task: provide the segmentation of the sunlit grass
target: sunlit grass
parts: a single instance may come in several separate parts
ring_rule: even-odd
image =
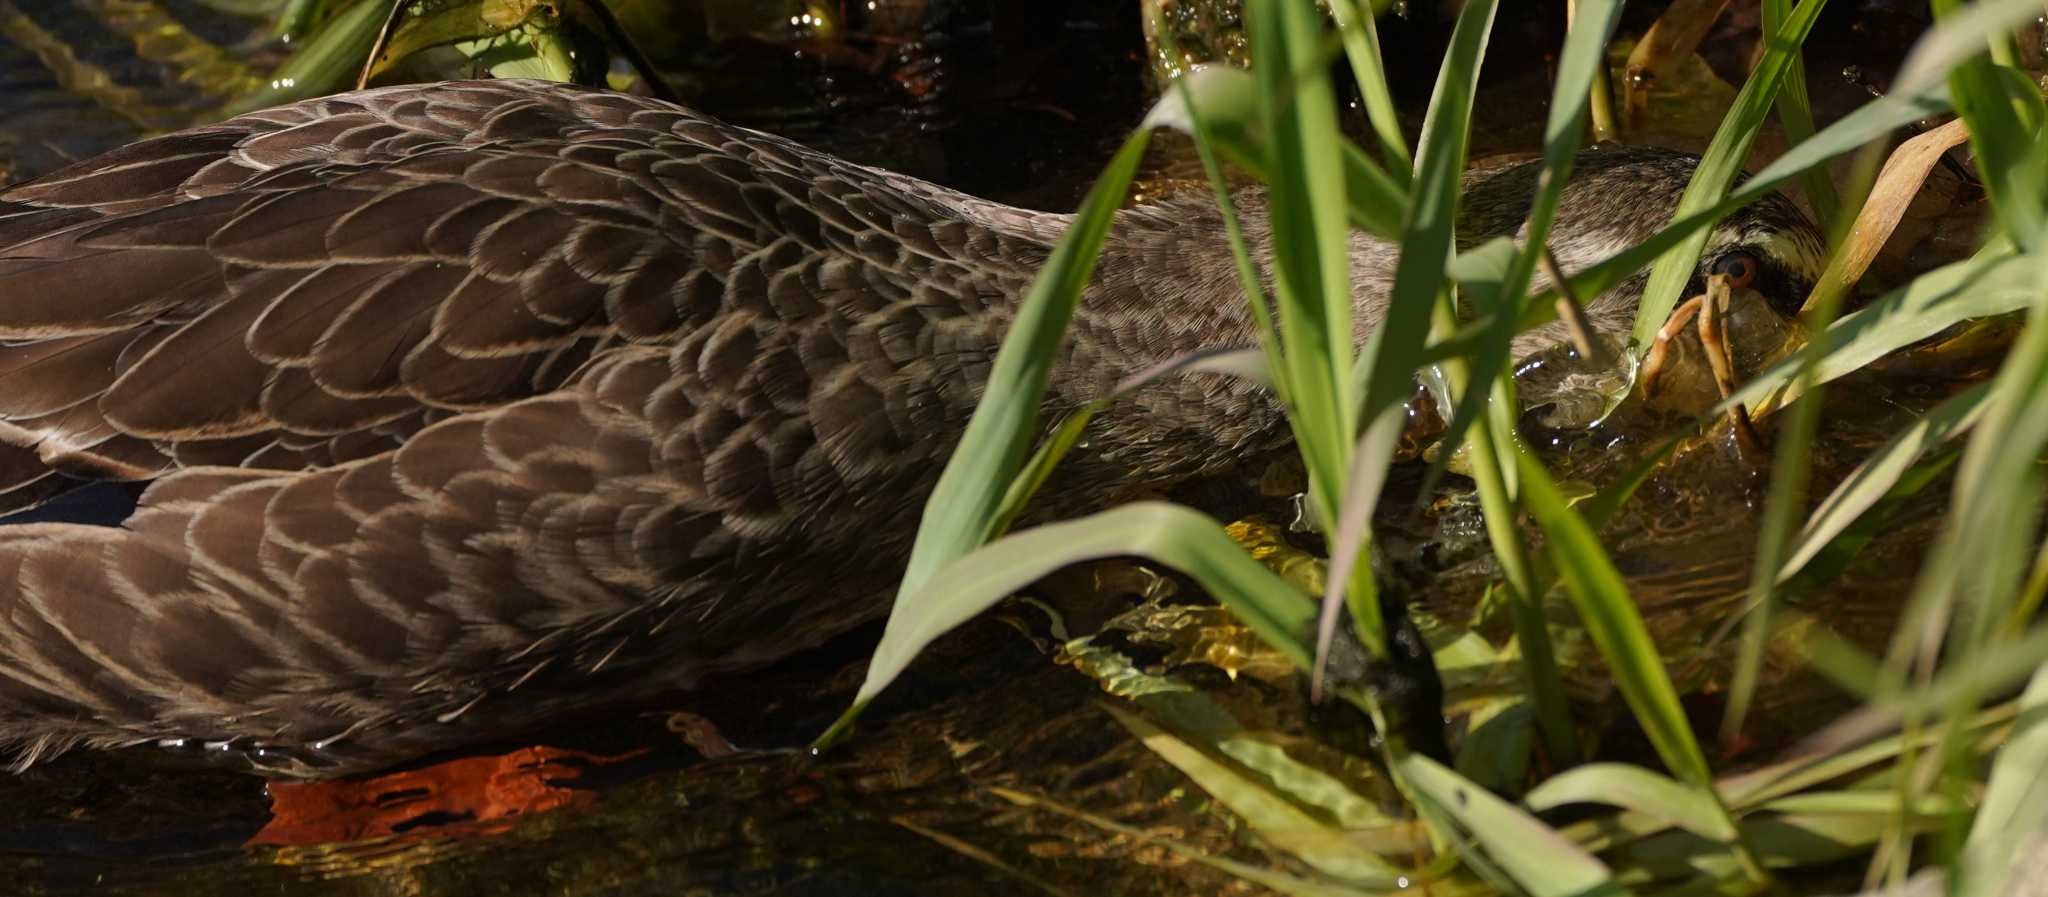
[[[1828,125],[1813,121],[1799,49],[1827,0],[1765,0],[1765,49],[1713,139],[1673,222],[1648,240],[1533,296],[1528,291],[1590,119],[1612,126],[1602,67],[1622,3],[1579,0],[1558,58],[1526,240],[1459,248],[1455,230],[1478,81],[1496,16],[1526,11],[1494,0],[1462,3],[1425,120],[1412,145],[1393,104],[1371,2],[1333,0],[1330,31],[1316,5],[1290,0],[1246,0],[1255,72],[1205,70],[1183,77],[1107,166],[1019,310],[979,407],[927,506],[891,620],[855,705],[820,742],[834,741],[933,638],[1054,569],[1083,560],[1135,555],[1184,572],[1319,688],[1340,605],[1350,608],[1357,642],[1384,654],[1392,631],[1373,573],[1373,520],[1392,460],[1404,401],[1420,378],[1451,403],[1429,488],[1455,454],[1474,484],[1515,638],[1499,649],[1468,633],[1438,650],[1461,663],[1517,667],[1491,726],[1466,734],[1455,769],[1415,750],[1413,712],[1354,682],[1326,683],[1380,726],[1382,765],[1407,802],[1392,817],[1337,781],[1226,725],[1197,694],[1132,699],[1109,714],[1231,810],[1267,845],[1306,863],[1307,876],[1257,868],[1149,835],[1141,836],[1285,894],[1361,894],[1426,883],[1433,894],[1756,893],[1781,871],[1860,857],[1871,885],[1896,883],[1917,866],[1947,869],[1957,894],[2000,894],[2013,859],[2044,833],[2048,747],[2048,628],[2032,619],[2048,588],[2048,549],[2039,538],[2048,413],[2048,107],[2016,61],[2010,29],[2042,9],[2039,0],[1934,1],[1940,17],[1883,97]],[[1792,622],[1808,627],[1810,668],[1865,702],[1786,758],[1736,775],[1719,774],[1685,707],[1601,532],[1685,433],[1575,502],[1518,436],[1509,340],[1559,314],[1559,291],[1585,298],[1649,269],[1630,352],[1640,354],[1679,300],[1716,221],[1768,192],[1797,182],[1831,236],[1831,265],[1806,305],[1807,348],[1754,376],[1727,401],[1774,413],[1776,446],[1720,736],[1733,740],[1753,707],[1767,641]],[[1258,379],[1281,397],[1309,480],[1307,512],[1333,549],[1322,596],[1255,560],[1215,520],[1188,508],[1150,501],[1009,534],[1010,527],[1097,410],[1155,379],[1194,371]],[[1193,134],[1217,199],[1232,216],[1233,258],[1262,339],[1169,361],[1062,422],[1037,416],[1059,344],[1155,127]],[[2028,319],[1995,375],[1918,415],[1813,508],[1807,490],[1824,386],[1963,321],[2002,315]],[[1870,656],[1787,602],[1848,571],[1894,507],[1952,475],[1951,500],[1885,655]],[[1996,219],[1982,249],[1842,314],[1849,291],[1940,152],[1966,138]],[[331,89],[355,72],[388,5],[357,0],[317,23],[294,2],[285,28],[312,35],[255,105]],[[1588,720],[1566,697],[1556,607],[1568,606],[1651,748],[1649,756],[1589,760]],[[1401,245],[1388,314],[1364,346],[1354,345],[1348,235],[1355,226]],[[1258,271],[1224,187],[1226,162],[1267,183],[1272,270]],[[456,2],[394,36],[392,56],[489,37],[476,54],[509,46],[450,17]],[[1336,64],[1360,86],[1370,146],[1352,145],[1338,130]],[[1795,145],[1763,171],[1737,183],[1751,145],[1773,118]],[[1895,128],[1952,109],[1959,122],[1910,143],[1873,175]],[[501,62],[564,78],[567,51],[539,39]],[[1001,796],[1115,829],[1117,824],[1019,791]],[[1844,190],[1824,163],[1854,153],[1859,163]]]
[[[1992,48],[2038,3],[1996,2],[1949,10],[1885,98],[1818,130],[1811,122],[1797,50],[1825,0],[1770,4],[1768,48],[1713,143],[1675,222],[1649,241],[1570,279],[1577,295],[1591,295],[1656,262],[1636,329],[1638,352],[1676,302],[1715,220],[1781,184],[1801,178],[1825,220],[1851,217],[1820,164],[1884,139],[1894,127],[1952,106],[1964,115],[2001,227],[1983,254],[1929,273],[1835,322],[1846,279],[1826,280],[1807,321],[1822,334],[1808,350],[1753,379],[1734,400],[1795,404],[1784,425],[1750,599],[1765,608],[1798,571],[1822,579],[1869,534],[1857,524],[1904,485],[1922,489],[1944,468],[1920,464],[1964,437],[1953,506],[1888,660],[1859,660],[1838,640],[1824,674],[1858,676],[1872,702],[1817,752],[1742,776],[1717,778],[1598,530],[1662,454],[1575,509],[1515,435],[1507,340],[1556,313],[1549,294],[1524,297],[1581,135],[1618,4],[1580,2],[1561,57],[1528,243],[1501,256],[1506,266],[1457,265],[1452,233],[1476,79],[1496,5],[1464,3],[1419,142],[1410,150],[1386,100],[1376,34],[1357,6],[1339,3],[1340,47],[1365,96],[1375,149],[1352,147],[1335,134],[1325,46],[1303,4],[1256,0],[1247,4],[1259,71],[1249,78],[1207,71],[1179,86],[1151,121],[1194,132],[1208,159],[1228,159],[1269,182],[1276,247],[1270,297],[1239,258],[1268,335],[1260,358],[1287,405],[1311,481],[1310,504],[1336,552],[1330,596],[1352,591],[1363,643],[1383,644],[1369,572],[1370,515],[1392,454],[1383,416],[1421,375],[1440,379],[1456,402],[1450,437],[1473,472],[1515,620],[1536,723],[1555,773],[1520,808],[1389,738],[1385,758],[1440,856],[1405,873],[1415,881],[1446,881],[1446,859],[1499,888],[1545,894],[1644,891],[1748,893],[1770,887],[1771,870],[1873,855],[1873,881],[1896,881],[1910,858],[1958,870],[1967,893],[1992,893],[2048,804],[2039,791],[2041,677],[2017,702],[2002,699],[2048,660],[2048,635],[2015,608],[2038,583],[2039,462],[2048,432],[2048,257],[2042,247],[2048,152],[2039,93]],[[964,483],[978,496],[1002,495],[1022,466],[1041,379],[996,381],[981,414],[1016,419],[1001,443],[969,436],[932,507],[958,510],[939,549],[921,551],[863,696],[885,685],[929,638],[1057,565],[1084,557],[1136,554],[1188,573],[1295,663],[1308,668],[1317,651],[1310,597],[1241,555],[1215,522],[1192,511],[1150,504],[1020,533],[977,548],[992,502],[957,500]],[[2031,320],[1996,379],[1935,409],[1858,472],[1803,527],[1806,454],[1817,429],[1817,387],[1966,318],[2026,311]],[[1577,766],[1579,724],[1562,692],[1541,605],[1555,588],[1570,599],[1665,771],[1615,764]],[[1366,347],[1351,347],[1342,230],[1347,222],[1402,241],[1391,313]],[[1045,273],[1027,309],[1071,307],[1128,176],[1120,155]],[[1236,775],[1154,721],[1128,719],[1207,788]],[[1765,171],[1735,186],[1748,147],[1775,111],[1798,144]],[[1266,881],[1293,893],[1364,893],[1415,857],[1388,852],[1350,882]],[[1583,802],[1610,804],[1617,813],[1553,830],[1536,810]],[[1030,310],[1005,349],[1055,338],[1063,314]],[[1745,632],[1744,668],[1752,671],[1771,618]],[[1373,695],[1339,689],[1387,725]],[[1523,520],[1543,530],[1543,553],[1531,551]],[[1738,676],[1736,702],[1746,706],[1754,674]],[[1875,251],[1837,236],[1838,253]],[[1903,720],[1905,735],[1872,741]],[[1460,282],[1450,271],[1492,273]]]

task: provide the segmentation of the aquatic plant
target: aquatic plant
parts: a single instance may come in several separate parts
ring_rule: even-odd
[[[1544,143],[1545,168],[1523,246],[1456,251],[1452,237],[1475,88],[1498,2],[1464,3],[1409,170],[1405,144],[1369,153],[1340,136],[1326,62],[1339,47],[1370,96],[1384,82],[1372,17],[1353,3],[1332,3],[1342,39],[1329,37],[1310,4],[1249,0],[1252,72],[1201,70],[1183,78],[1103,172],[1004,345],[991,387],[933,498],[861,703],[886,686],[930,639],[1054,568],[1083,559],[1135,554],[1189,575],[1307,673],[1319,655],[1309,596],[1243,554],[1215,521],[1186,508],[1150,503],[1005,535],[1006,522],[1086,421],[1069,421],[1032,457],[1038,402],[1057,342],[1152,128],[1175,127],[1194,134],[1225,206],[1218,158],[1230,160],[1269,184],[1276,250],[1269,298],[1237,239],[1238,263],[1263,334],[1262,352],[1233,361],[1258,367],[1286,402],[1310,482],[1309,507],[1334,548],[1327,598],[1349,606],[1359,641],[1384,658],[1388,641],[1367,556],[1372,511],[1392,455],[1402,400],[1417,376],[1437,381],[1454,404],[1449,435],[1472,470],[1515,625],[1526,689],[1552,774],[1514,804],[1410,748],[1373,690],[1340,683],[1334,690],[1380,723],[1385,764],[1429,834],[1420,866],[1405,839],[1351,836],[1351,863],[1329,863],[1336,828],[1252,819],[1250,824],[1333,879],[1312,880],[1234,869],[1288,893],[1351,893],[1423,883],[1453,887],[1469,871],[1503,890],[1552,895],[1626,891],[1750,893],[1771,887],[1772,870],[1870,855],[1870,883],[1896,883],[1919,863],[1941,867],[1959,892],[1997,894],[2048,816],[2036,775],[2048,743],[2048,633],[2033,618],[2048,584],[2048,550],[2039,548],[2040,453],[2048,441],[2048,253],[2048,140],[2039,88],[2012,64],[2011,29],[2041,10],[2032,0],[1947,3],[1885,96],[1814,133],[1798,58],[1824,0],[1766,2],[1766,48],[1710,146],[1674,222],[1651,239],[1540,293],[1527,291],[1578,146],[1620,3],[1582,1],[1560,57]],[[1998,226],[1977,255],[1928,273],[1837,321],[1844,296],[1933,159],[1926,142],[1907,145],[1874,190],[1853,189],[1844,208],[1817,190],[1837,226],[1830,269],[1805,305],[1809,347],[1745,384],[1723,404],[1780,408],[1769,491],[1724,734],[1740,731],[1787,585],[1818,556],[1852,554],[1886,500],[1921,490],[1954,463],[1954,500],[1886,657],[1874,658],[1824,633],[1810,647],[1814,667],[1867,700],[1862,709],[1822,730],[1788,760],[1718,778],[1598,528],[1643,480],[1647,466],[1575,508],[1517,434],[1507,345],[1513,336],[1652,264],[1630,351],[1639,356],[1676,304],[1715,221],[1794,178],[1826,184],[1821,163],[1860,150],[1864,184],[1894,129],[1953,108],[1966,128]],[[1793,532],[1803,508],[1822,385],[1964,320],[2018,312],[2029,318],[1991,382],[1955,396],[1880,450]],[[1540,602],[1555,588],[1571,602],[1664,770],[1614,762],[1584,765]],[[1388,320],[1361,353],[1352,349],[1344,234],[1355,225],[1403,244]],[[1128,724],[1219,796],[1243,791],[1231,770],[1149,722]],[[1808,135],[1770,166],[1736,185],[1748,148],[1774,109]],[[1570,804],[1607,805],[1613,813],[1554,828],[1540,814]],[[1400,135],[1389,103],[1367,103],[1375,135]],[[1517,525],[1526,514],[1545,536],[1538,552]],[[1259,801],[1224,798],[1236,810],[1256,813]]]

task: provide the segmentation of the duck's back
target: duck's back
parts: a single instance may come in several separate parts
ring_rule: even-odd
[[[112,744],[177,737],[292,749],[274,758],[285,773],[341,772],[561,715],[569,707],[689,684],[708,672],[759,665],[871,617],[916,506],[966,417],[1015,297],[1046,252],[1030,226],[986,227],[1005,210],[645,99],[533,82],[477,82],[372,91],[312,101],[146,141],[0,193],[0,508],[32,505],[75,475],[157,480],[124,530],[47,523],[0,528],[0,714],[0,737],[34,755],[77,741]]]

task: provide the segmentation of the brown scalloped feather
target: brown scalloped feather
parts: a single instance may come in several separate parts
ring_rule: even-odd
[[[653,100],[537,82],[493,81],[386,88],[311,100],[136,144],[0,192],[0,512],[45,500],[73,476],[156,479],[123,529],[43,523],[0,527],[0,739],[23,765],[72,745],[112,746],[175,739],[219,745],[274,775],[345,774],[579,715],[643,702],[791,654],[880,614],[936,475],[971,413],[1004,330],[1067,217],[999,206],[897,174],[866,168]],[[1113,233],[1052,376],[1045,420],[1089,402],[1122,378],[1185,351],[1255,340],[1215,205],[1190,197],[1125,213]],[[1096,419],[1094,438],[1061,468],[1038,515],[1087,508],[1110,494],[1212,473],[1288,441],[1282,410],[1261,387],[1212,375],[1159,383]],[[1362,336],[1381,313],[1395,248],[1360,235],[1353,244]],[[1466,192],[1489,216],[1477,236],[1513,231],[1527,202],[1526,179]],[[1577,219],[1557,231],[1568,268],[1599,257],[1614,241]],[[1239,197],[1256,255],[1267,258],[1262,202],[1256,193]],[[1646,190],[1675,202],[1688,168]]]

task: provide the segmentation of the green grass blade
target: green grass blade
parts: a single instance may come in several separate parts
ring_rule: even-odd
[[[1362,888],[1325,880],[1298,877],[1259,866],[1213,855],[1186,843],[1163,837],[1154,832],[1132,826],[1042,797],[998,786],[989,788],[991,793],[1020,806],[1040,808],[1081,821],[1140,843],[1156,845],[1185,858],[1288,897],[1381,897],[1388,891],[1378,888]]]
[[[1404,871],[1361,847],[1341,829],[1325,823],[1273,790],[1270,784],[1239,766],[1198,748],[1189,737],[1169,731],[1133,713],[1105,704],[1104,709],[1133,735],[1228,808],[1265,839],[1323,873],[1352,884],[1398,888]]]
[[[1453,819],[1460,828],[1471,833],[1490,859],[1532,897],[1585,897],[1626,894],[1604,864],[1527,813],[1425,756],[1413,753],[1397,761],[1397,771],[1410,790],[1433,814]]]
[[[1981,415],[1989,385],[1978,384],[1950,398],[1900,432],[1849,474],[1813,512],[1776,576],[1782,583],[1798,572],[1869,509],[1878,504],[1921,458],[1974,425]]]
[[[1788,142],[1796,144],[1811,138],[1815,133],[1815,126],[1802,58],[1795,54],[1778,97],[1776,109]],[[1826,167],[1816,167],[1808,171],[1801,180],[1817,223],[1823,233],[1832,233],[1840,211],[1841,201]],[[1765,34],[1777,33],[1790,12],[1790,0],[1763,0],[1763,30]]]
[[[918,609],[915,613],[892,613],[853,708],[835,724],[827,739],[848,727],[859,710],[902,672],[926,644],[1012,593],[1067,564],[1109,557],[1132,556],[1148,558],[1188,575],[1231,610],[1250,629],[1305,671],[1309,666],[1314,604],[1306,596],[1251,558],[1211,519],[1195,511],[1165,503],[1141,502],[1073,521],[1024,530],[969,552],[949,563],[898,604]]]
[[[2002,228],[2016,245],[2029,250],[2041,248],[2048,225],[2048,205],[2044,205],[2048,183],[2040,174],[2048,168],[2047,145],[2036,132],[2043,115],[2041,90],[2025,74],[1980,55],[1960,60],[1948,75],[1951,96],[1960,116],[1967,122],[1975,164]]]
[[[1229,160],[1260,180],[1270,181],[1273,164],[1256,79],[1246,71],[1209,65],[1192,71],[1178,80],[1187,83],[1201,99],[1200,126],[1177,89],[1161,99],[1146,120],[1146,127],[1169,127],[1212,142]],[[1347,216],[1354,227],[1384,238],[1396,239],[1401,232],[1402,211],[1406,204],[1406,173],[1397,179],[1348,139],[1338,141],[1344,179]]]
[[[2048,666],[2036,672],[2019,700],[2020,715],[2014,730],[1996,756],[1985,791],[1954,872],[1951,892],[1959,897],[1988,897],[2016,892],[2014,885],[2027,886],[2011,879],[2022,856],[2021,851],[2048,832],[2048,777],[2041,772],[2048,767]]]
[[[1887,354],[1964,320],[2013,312],[2026,307],[2036,290],[2034,261],[2022,256],[1985,254],[1933,270],[1836,321],[1818,341],[1826,353],[1814,367],[1814,382],[1825,383],[1867,366]],[[1797,356],[1779,362],[1739,387],[1733,396],[1716,409],[1716,414],[1737,402],[1756,407],[1767,400],[1782,404],[1798,397],[1795,383],[1804,360]]]
[[[1290,419],[1326,529],[1337,507],[1359,415],[1348,375],[1354,354],[1349,263],[1349,228],[1344,204],[1345,178],[1334,92],[1326,69],[1318,64],[1322,20],[1312,6],[1287,0],[1252,0],[1245,8],[1266,124],[1273,283],[1284,350]]]
[[[1580,3],[1559,59],[1544,136],[1543,164],[1521,246],[1501,278],[1495,294],[1503,301],[1520,299],[1525,293],[1538,265],[1586,128],[1593,85],[1604,64],[1606,47],[1620,19],[1621,3],[1616,0],[1586,0]],[[1473,382],[1491,384],[1512,360],[1508,356],[1515,321],[1495,313],[1487,337],[1471,357]],[[1465,431],[1478,414],[1486,392],[1468,390],[1449,418],[1444,444],[1461,445]]]
[[[922,596],[931,574],[983,544],[998,524],[1006,496],[1029,454],[1045,386],[1060,343],[1149,139],[1150,129],[1141,129],[1128,138],[1089,192],[1073,222],[1037,276],[995,358],[987,388],[927,503],[890,619],[890,624],[935,613]],[[874,692],[864,689],[853,706],[819,741],[830,743],[848,727]],[[909,656],[884,658],[879,652],[870,667],[869,680],[877,692],[896,672],[877,677],[876,669],[907,664]],[[925,643],[919,640],[910,650],[911,655]]]
[[[1335,611],[1348,601],[1355,620],[1367,621],[1357,626],[1362,641],[1378,656],[1385,656],[1384,621],[1380,619],[1376,585],[1372,580],[1369,564],[1362,564],[1370,547],[1370,525],[1388,474],[1389,463],[1408,418],[1403,407],[1388,407],[1373,418],[1358,442],[1336,525],[1329,544],[1333,546],[1317,630],[1314,668],[1311,675],[1311,700],[1321,700],[1323,679],[1339,616]]]
[[[1370,124],[1379,142],[1380,158],[1405,187],[1413,162],[1404,137],[1385,74],[1375,16],[1370,8],[1365,8],[1356,0],[1331,0],[1329,7],[1340,31],[1347,58],[1360,92]]]
[[[1065,417],[1040,444],[1011,483],[997,511],[990,537],[1005,533],[1062,459],[1080,440],[1093,417],[1137,390],[1171,376],[1192,373],[1221,374],[1264,383],[1270,372],[1263,353],[1258,350],[1221,347],[1187,353],[1164,361],[1128,378],[1081,409]]]
[[[927,504],[899,596],[920,590],[932,572],[982,543],[987,537],[1002,498],[1029,451],[1046,382],[1066,326],[1092,273],[1099,251],[1141,159],[1150,131],[1141,130],[1129,137],[1089,193],[1073,223],[1039,273],[993,363],[988,387]]]
[[[1468,3],[1459,16],[1424,127],[1421,159],[1403,223],[1400,258],[1386,316],[1369,339],[1360,362],[1372,372],[1364,385],[1367,396],[1365,415],[1376,420],[1407,395],[1429,325],[1429,312],[1444,284],[1444,269],[1454,247],[1457,204],[1468,143],[1472,103],[1497,0]],[[1334,524],[1339,518],[1359,519],[1358,504],[1376,503],[1379,490],[1353,491],[1349,507],[1341,495],[1330,503],[1333,524],[1326,529],[1361,541],[1342,550],[1347,556],[1362,552],[1369,531]],[[1370,590],[1370,581],[1363,574],[1332,578],[1324,603],[1322,628],[1328,629],[1344,602],[1345,589]],[[1350,601],[1361,637],[1374,646],[1383,638],[1377,602],[1362,600]],[[1379,473],[1391,459],[1394,439],[1367,439],[1362,446],[1377,456],[1358,459],[1359,473]],[[1347,355],[1344,370],[1335,373],[1348,386],[1353,382]]]
[[[1531,456],[1521,454],[1525,506],[1549,536],[1549,553],[1585,626],[1611,668],[1614,680],[1660,757],[1678,778],[1695,786],[1707,786],[1712,780],[1706,758],[1695,738],[1656,647],[1618,573],[1586,523],[1569,507],[1546,471]]]
[[[1768,41],[1766,52],[1756,65],[1710,143],[1692,179],[1681,198],[1675,217],[1680,218],[1718,205],[1735,182],[1790,68],[1826,0],[1802,0]],[[1657,258],[1638,308],[1631,341],[1637,353],[1647,352],[1655,333],[1670,315],[1695,270],[1709,234],[1702,229]]]
[[[1534,810],[1545,811],[1572,804],[1592,803],[1619,807],[1660,819],[1664,823],[1722,842],[1733,841],[1737,832],[1719,805],[1699,790],[1638,766],[1618,763],[1591,763],[1553,776],[1528,793],[1524,802]]]
[[[1498,0],[1466,3],[1456,23],[1423,130],[1413,193],[1404,214],[1400,240],[1402,248],[1384,321],[1368,340],[1367,415],[1406,398],[1430,331],[1432,310],[1445,285],[1444,273],[1454,246],[1456,216],[1469,143],[1470,118],[1481,65]]]
[[[373,46],[390,6],[382,0],[357,0],[325,23],[311,36],[298,45],[298,49],[269,79],[270,87],[237,99],[229,108],[230,113],[246,112],[333,92],[350,83]]]
[[[1685,240],[1696,237],[1721,218],[1763,196],[1815,166],[1853,150],[1920,119],[1948,111],[1946,88],[1938,79],[1899,80],[1892,92],[1837,120],[1813,138],[1792,148],[1710,209],[1676,217],[1672,223],[1648,239],[1567,278],[1571,289],[1579,296],[1597,295],[1615,286]],[[1557,294],[1553,287],[1531,297],[1521,310],[1520,329],[1533,328],[1556,318],[1551,302]]]

